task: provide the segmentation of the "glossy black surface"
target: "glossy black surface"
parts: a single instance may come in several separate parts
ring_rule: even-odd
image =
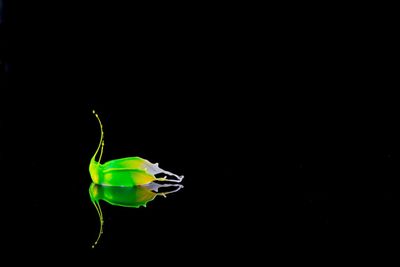
[[[388,231],[395,225],[398,133],[392,116],[399,110],[391,97],[348,93],[349,88],[359,87],[355,81],[368,80],[368,86],[384,86],[383,71],[370,75],[361,69],[347,74],[346,56],[336,49],[330,50],[322,45],[311,46],[313,33],[298,34],[293,40],[287,36],[286,28],[299,32],[283,22],[271,33],[259,22],[244,28],[218,14],[209,20],[197,13],[177,12],[186,16],[179,18],[159,8],[142,11],[137,7],[102,6],[98,4],[35,3],[25,5],[9,3],[1,32],[7,41],[2,54],[3,81],[1,127],[4,134],[2,149],[2,177],[11,176],[4,186],[4,206],[11,235],[7,242],[9,249],[32,252],[40,259],[48,259],[51,253],[68,255],[60,259],[79,258],[82,254],[117,261],[161,264],[165,261],[184,265],[217,263],[244,259],[251,266],[263,258],[325,255],[337,246],[334,240],[342,234],[341,228],[355,235],[369,223]],[[105,133],[104,161],[127,156],[141,156],[173,172],[185,175],[183,190],[166,198],[156,199],[145,208],[129,209],[102,204],[105,219],[104,234],[97,249],[90,249],[99,227],[97,215],[89,199],[88,190],[91,181],[88,171],[89,161],[97,145],[99,134],[97,123],[91,112],[94,108],[101,115]],[[262,37],[270,34],[274,36],[268,42]]]

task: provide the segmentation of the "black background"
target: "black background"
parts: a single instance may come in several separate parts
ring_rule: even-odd
[[[274,16],[274,8],[252,13],[233,6],[214,7],[144,6],[90,3],[49,3],[37,2],[27,4],[6,2],[2,30],[2,68],[2,126],[3,143],[2,152],[3,205],[7,213],[9,249],[33,252],[42,261],[54,253],[69,255],[64,260],[87,254],[99,259],[160,263],[207,264],[212,261],[243,260],[249,264],[265,256],[284,260],[324,255],[364,238],[363,229],[368,229],[369,238],[385,236],[395,224],[396,182],[398,154],[398,131],[393,119],[399,111],[394,97],[382,90],[394,88],[387,78],[394,72],[389,64],[391,55],[380,49],[376,54],[364,43],[375,33],[373,23],[367,25],[365,33],[362,27],[345,27],[346,31],[337,30],[338,24],[333,21],[321,23],[325,14],[311,18],[297,14],[296,7]],[[91,112],[94,108],[99,113],[105,129],[105,160],[138,155],[176,173],[185,175],[183,190],[164,199],[157,198],[145,208],[131,209],[102,205],[105,216],[104,234],[97,249],[90,249],[99,227],[97,215],[88,195],[90,180],[88,165],[99,138],[98,124]],[[379,31],[379,41],[391,44],[385,32]],[[337,240],[346,231],[346,238]]]

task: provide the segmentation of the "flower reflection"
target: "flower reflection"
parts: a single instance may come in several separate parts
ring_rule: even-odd
[[[92,182],[89,188],[89,192],[90,198],[96,209],[99,216],[100,223],[100,227],[98,236],[92,247],[94,248],[98,242],[103,232],[103,227],[104,221],[102,211],[100,205],[100,199],[114,206],[119,206],[133,208],[146,207],[147,203],[153,200],[160,195],[166,197],[166,195],[179,191],[184,186],[180,184],[161,184],[153,182],[148,184],[139,186],[129,187],[104,186],[93,183]],[[165,188],[163,192],[159,192],[159,188]]]

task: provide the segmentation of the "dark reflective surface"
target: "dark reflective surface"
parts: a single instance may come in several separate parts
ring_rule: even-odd
[[[3,21],[7,24],[7,73],[8,86],[1,88],[1,161],[3,232],[8,234],[3,242],[7,250],[33,254],[40,262],[60,253],[59,261],[83,259],[82,255],[102,261],[108,259],[116,266],[118,261],[134,265],[171,263],[184,266],[221,264],[244,261],[245,266],[267,264],[270,257],[298,260],[296,256],[313,257],[354,240],[364,240],[353,234],[365,227],[375,237],[371,230],[379,228],[388,236],[396,224],[398,156],[397,98],[365,93],[350,96],[352,88],[390,88],[385,77],[393,71],[384,64],[370,64],[381,67],[380,71],[372,71],[363,55],[364,68],[345,63],[349,57],[357,64],[352,54],[347,56],[335,46],[326,49],[323,44],[333,42],[330,34],[324,39],[313,31],[306,35],[302,26],[295,40],[285,27],[272,27],[277,33],[263,44],[262,39],[272,33],[260,22],[247,27],[233,19],[208,20],[201,11],[198,17],[185,11],[186,19],[176,19],[162,8],[143,13],[138,9],[110,5],[86,4],[64,6],[60,3],[33,2],[19,5],[8,0],[10,11]],[[94,250],[90,247],[98,234],[98,215],[88,195],[91,181],[87,167],[98,142],[98,126],[91,113],[94,108],[102,117],[106,134],[105,161],[135,155],[160,163],[166,169],[185,176],[183,189],[165,199],[156,197],[147,208],[130,209],[106,204],[102,206],[106,231],[99,246]],[[333,226],[334,236],[330,235],[331,224],[343,226],[344,232]],[[331,241],[342,234],[347,238]],[[346,91],[341,95],[338,88]],[[323,28],[318,33],[328,32]]]

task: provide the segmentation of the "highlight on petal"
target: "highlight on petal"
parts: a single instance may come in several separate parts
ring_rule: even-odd
[[[143,161],[145,161],[143,164],[144,170],[145,168],[147,172],[153,175],[162,174],[164,174],[175,177],[176,179],[177,180],[171,179],[167,181],[176,182],[180,182],[183,180],[184,176],[182,175],[180,176],[178,175],[162,169],[159,167],[158,163],[153,164],[146,160]]]

